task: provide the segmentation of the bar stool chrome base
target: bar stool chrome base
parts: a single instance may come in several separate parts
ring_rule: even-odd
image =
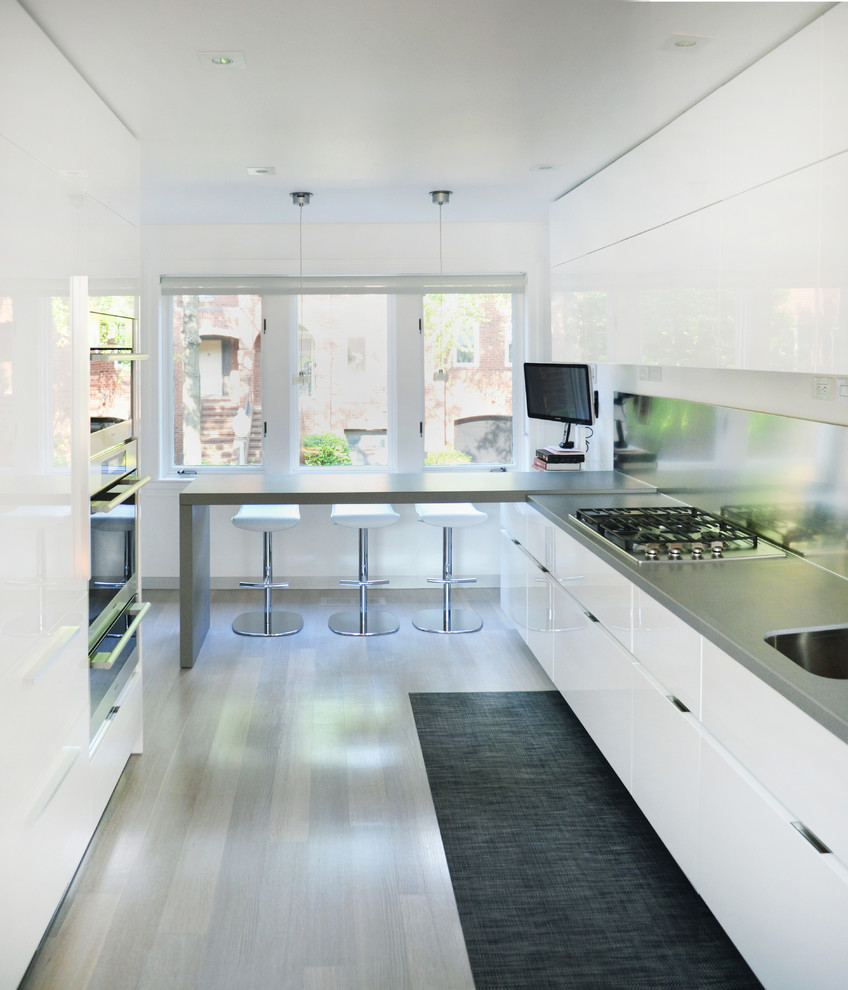
[[[391,634],[399,630],[399,621],[390,613],[369,609],[367,596],[369,588],[389,583],[388,579],[368,579],[368,528],[387,526],[396,522],[399,516],[389,504],[369,504],[355,505],[335,504],[330,517],[335,524],[358,529],[359,544],[358,567],[359,574],[358,579],[340,579],[340,585],[359,588],[359,611],[337,612],[330,616],[328,623],[330,630],[340,635],[355,636],[371,636]]]
[[[275,637],[293,635],[303,628],[303,618],[295,612],[272,609],[272,590],[289,588],[288,582],[275,582],[273,576],[273,533],[296,526],[300,519],[299,505],[244,505],[231,520],[236,527],[250,531],[263,532],[263,580],[259,582],[240,581],[241,587],[263,591],[263,610],[242,613],[233,620],[232,629],[238,635],[253,637]]]
[[[389,613],[370,610],[358,613],[351,611],[334,613],[329,619],[328,624],[330,629],[339,635],[360,636],[367,636],[382,635],[397,632],[399,628],[399,623],[395,617]]]
[[[447,609],[433,608],[421,610],[412,617],[412,624],[419,630],[428,632],[452,634],[475,632],[482,628],[483,620],[477,613],[469,609],[451,607]]]
[[[303,620],[299,614],[288,611],[272,611],[268,613],[260,612],[249,612],[243,613],[236,617],[232,624],[233,631],[239,635],[261,637],[272,637],[292,635],[300,631],[303,626]]]
[[[455,634],[476,632],[482,628],[483,620],[477,613],[469,609],[452,607],[451,591],[454,585],[476,583],[476,578],[458,578],[453,576],[453,528],[472,526],[484,522],[487,518],[486,514],[476,509],[469,503],[433,503],[415,505],[421,523],[443,528],[442,578],[429,578],[427,582],[442,585],[443,591],[442,609],[433,608],[421,610],[412,617],[413,626],[421,631],[446,634]]]

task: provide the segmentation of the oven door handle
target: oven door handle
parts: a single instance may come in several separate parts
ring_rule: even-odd
[[[133,496],[151,480],[149,475],[141,478],[107,502],[92,501],[91,506],[92,513],[97,512],[107,513]]]
[[[109,652],[96,653],[90,660],[90,667],[96,669],[109,669],[117,659],[127,642],[135,633],[139,625],[149,609],[151,604],[150,602],[136,604],[127,610],[127,614],[133,616],[132,620],[126,630],[121,636],[114,648]]]

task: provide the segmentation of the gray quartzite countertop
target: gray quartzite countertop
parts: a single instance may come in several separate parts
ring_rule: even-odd
[[[848,581],[792,554],[781,558],[688,562],[648,562],[640,564],[570,517],[580,507],[676,504],[674,500],[655,492],[636,494],[613,493],[602,495],[532,495],[527,500],[550,519],[708,639],[845,742],[848,742],[848,681],[818,676],[805,671],[764,642],[763,636],[774,631],[848,623]]]

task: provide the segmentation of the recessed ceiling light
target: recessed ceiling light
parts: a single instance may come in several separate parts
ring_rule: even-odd
[[[708,36],[703,36],[691,34],[675,33],[668,38],[660,47],[664,50],[671,51],[695,52],[700,50],[713,39]]]
[[[198,57],[204,67],[212,69],[232,69],[245,68],[245,55],[241,52],[219,51],[212,52],[197,52]]]
[[[257,166],[255,167],[247,167],[247,171],[248,175],[275,175],[275,166]]]

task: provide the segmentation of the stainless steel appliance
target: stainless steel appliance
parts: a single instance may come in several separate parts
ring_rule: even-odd
[[[737,559],[770,558],[786,556],[782,550],[730,521],[695,507],[681,506],[647,506],[579,509],[572,517],[626,553],[638,563],[677,562],[697,562]]]
[[[138,580],[136,568],[137,521],[137,494],[150,479],[139,477],[136,470],[135,440],[91,457],[91,577],[89,583],[89,647],[91,710],[90,734],[93,740],[106,722],[118,697],[137,663],[137,632],[141,621],[149,606],[138,601]]]
[[[90,369],[89,374],[89,408],[92,454],[96,454],[128,440],[134,435],[133,422],[134,382],[136,362],[147,356],[133,351],[134,333],[134,318],[93,312],[89,316]]]

